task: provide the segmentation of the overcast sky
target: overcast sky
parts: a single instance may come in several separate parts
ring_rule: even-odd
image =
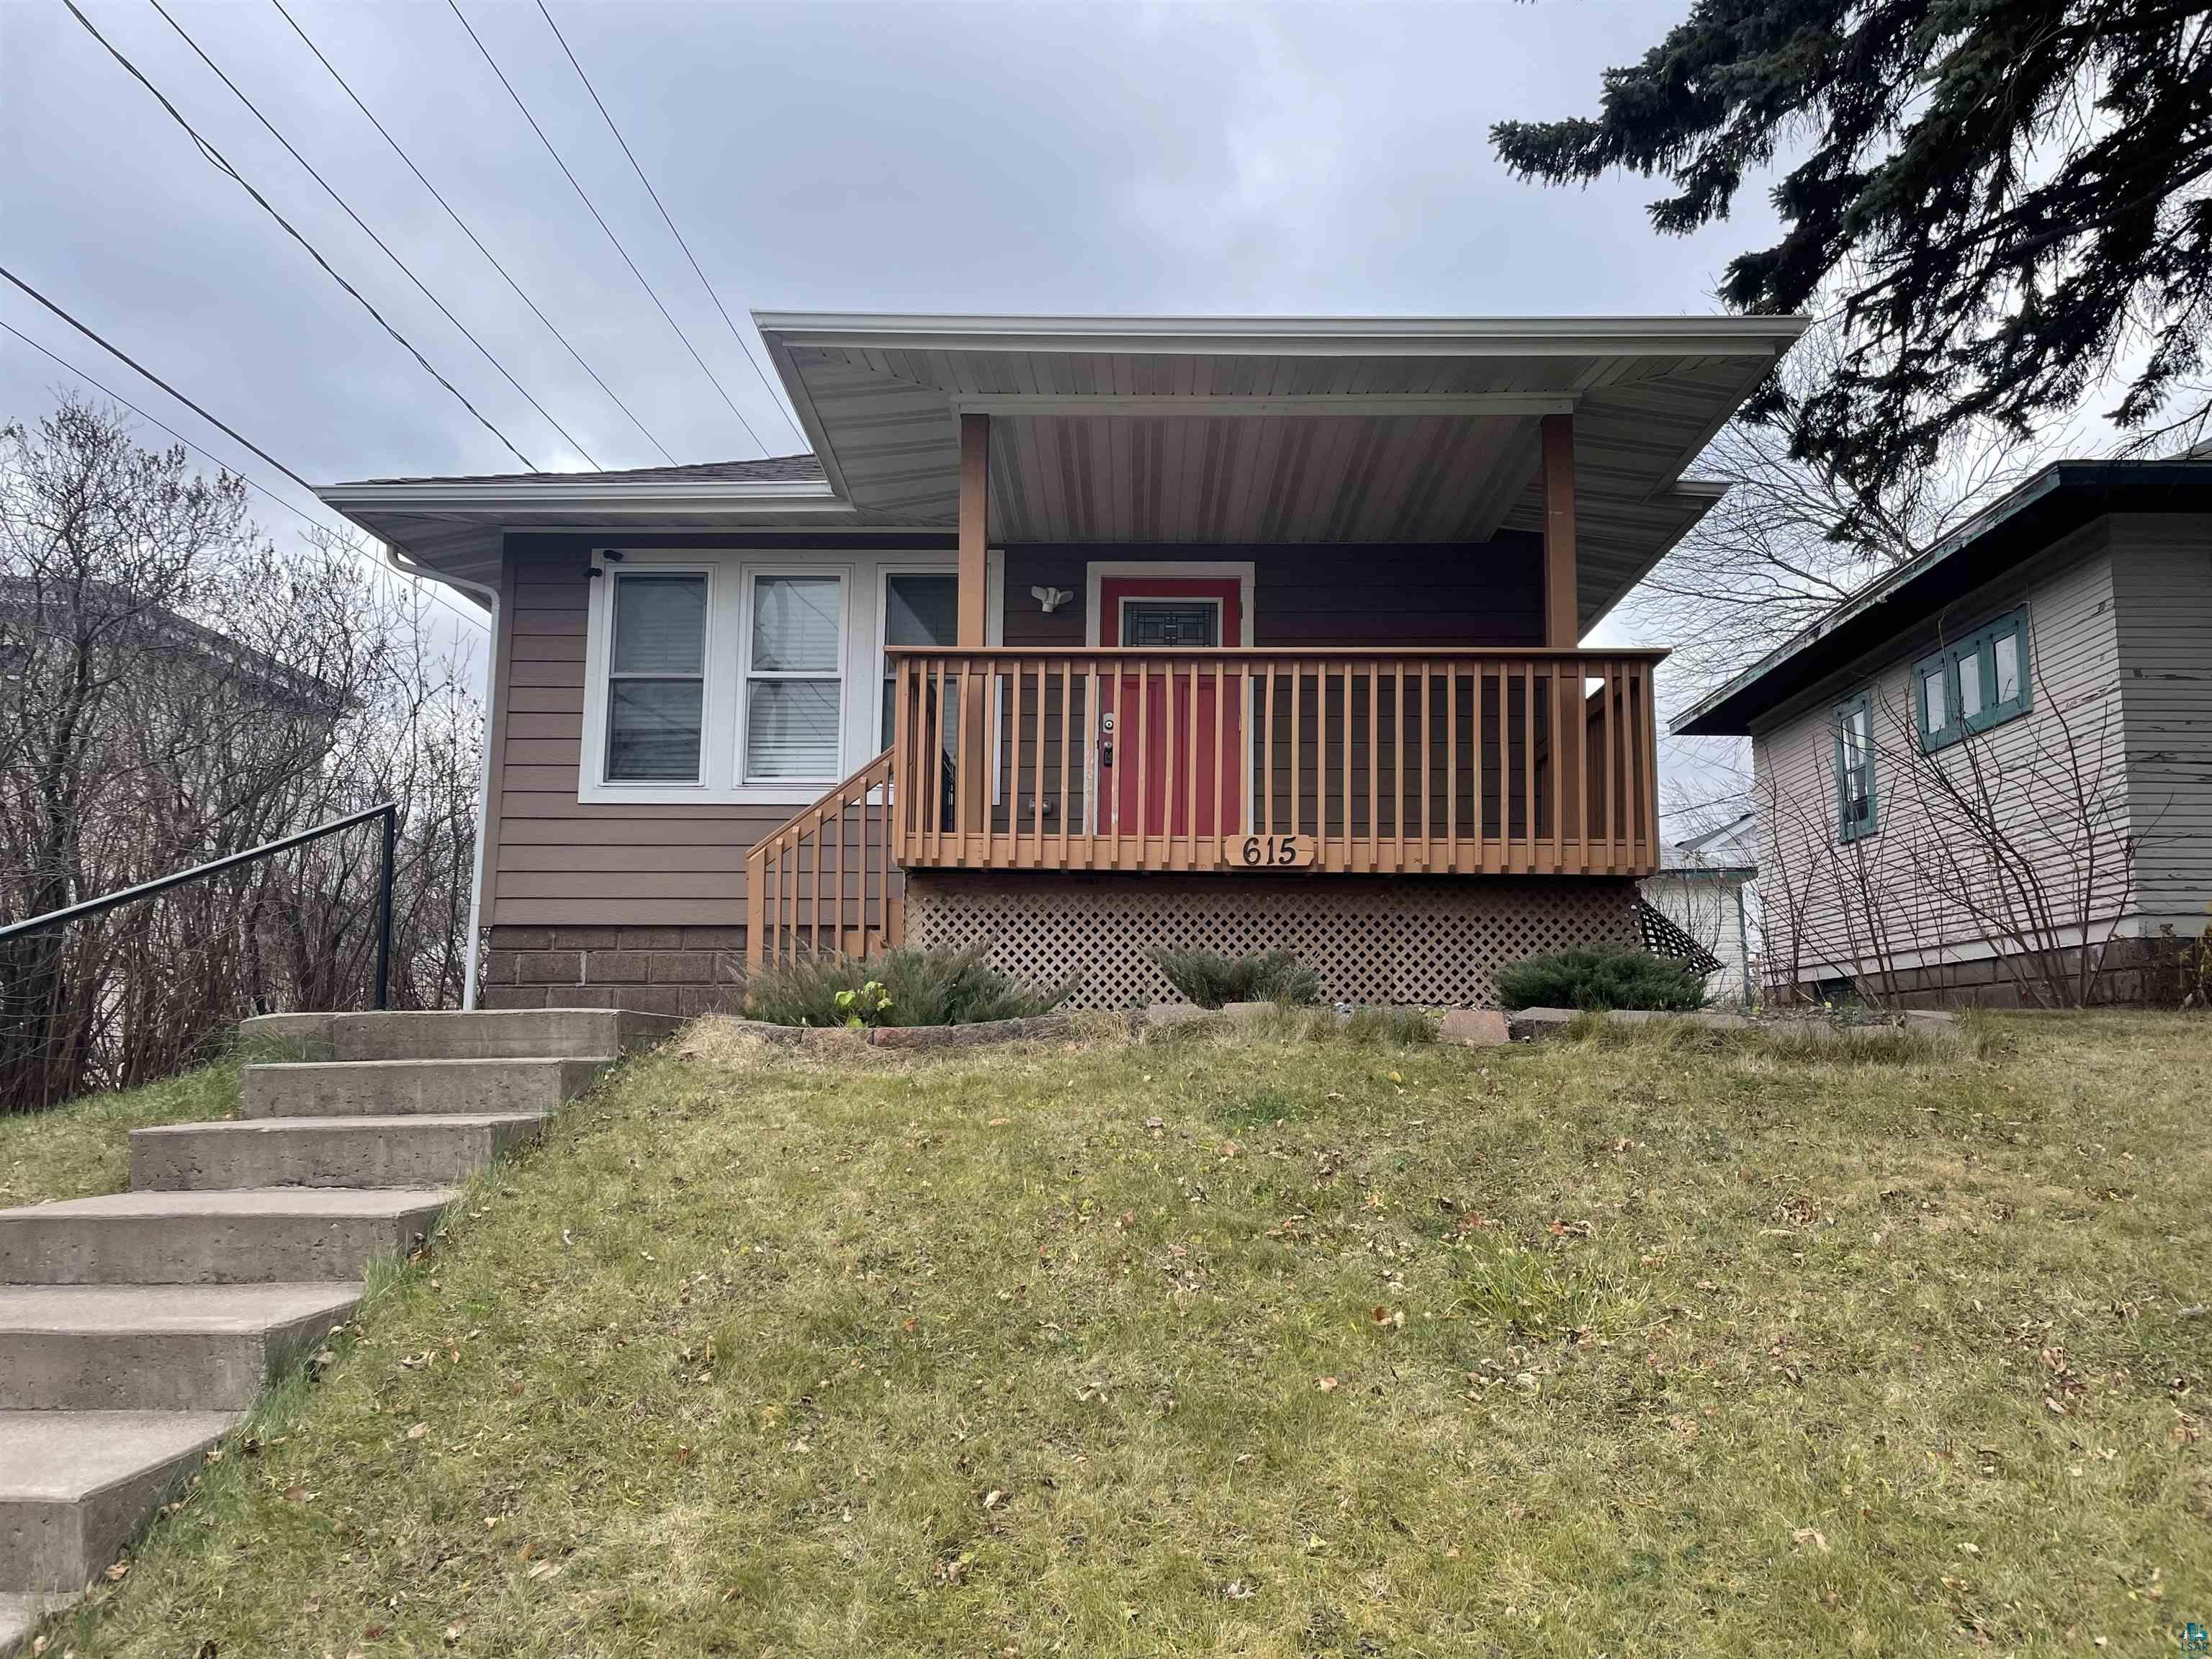
[[[1730,224],[1683,240],[1654,235],[1642,209],[1659,187],[1633,178],[1571,191],[1516,183],[1489,152],[1491,122],[1590,112],[1604,66],[1634,59],[1686,10],[1686,0],[1300,8],[561,3],[553,15],[733,318],[753,307],[1016,313],[1547,314],[1708,313],[1722,266],[1771,228],[1755,191]],[[7,264],[310,480],[517,469],[513,458],[253,204],[55,0],[0,0],[0,244]],[[630,273],[444,3],[286,3],[292,15],[463,217],[658,440],[682,462],[762,453]],[[179,25],[601,465],[653,465],[661,457],[458,231],[268,0],[163,1]],[[78,0],[95,24],[223,155],[538,466],[587,465],[289,158],[147,0]],[[470,22],[770,453],[801,447],[687,264],[533,3],[461,0]],[[0,287],[0,316],[272,489],[300,494],[13,290]],[[49,405],[60,371],[0,334],[0,414],[27,418]],[[260,502],[273,532],[297,525]]]

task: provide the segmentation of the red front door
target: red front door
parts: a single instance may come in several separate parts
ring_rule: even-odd
[[[1098,796],[1107,817],[1103,832],[1148,835],[1215,836],[1236,832],[1242,824],[1241,703],[1222,674],[1206,666],[1206,655],[1243,641],[1240,580],[1138,575],[1101,578],[1099,639],[1103,645],[1188,653],[1143,674],[1126,673],[1106,709],[1115,716],[1109,760],[1101,758]]]

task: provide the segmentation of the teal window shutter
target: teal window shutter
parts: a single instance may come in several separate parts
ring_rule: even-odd
[[[1923,752],[1931,752],[2007,722],[2032,708],[2029,614],[2023,605],[1914,665],[1916,721]]]
[[[1863,692],[1834,709],[1832,717],[1838,839],[1847,843],[1875,834],[1878,829],[1876,763],[1870,692]]]

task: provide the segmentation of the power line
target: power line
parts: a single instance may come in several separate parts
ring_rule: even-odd
[[[4,267],[0,267],[1,276],[142,377],[228,435],[312,495],[316,492],[296,473],[106,340]],[[225,465],[176,433],[173,429],[1,319],[0,325],[53,361],[154,423],[221,468]],[[319,526],[319,522],[240,471],[237,476],[307,522]],[[481,621],[447,602],[456,615],[481,624]],[[434,584],[429,589],[434,598],[443,599]]]
[[[70,373],[155,426],[223,473],[228,473],[315,529],[332,533],[332,528],[192,442],[167,424],[1,319],[0,328]],[[483,618],[468,613],[444,598],[440,586],[395,567],[380,566],[417,585],[433,600],[443,605],[455,616],[480,628],[486,625]]]
[[[695,361],[757,447],[766,455],[768,448],[698,352],[581,186],[459,9],[456,0],[448,0],[448,4],[483,58],[592,215]]]
[[[398,343],[412,356],[421,368],[467,410],[499,442],[533,472],[540,470],[450,381],[434,368],[425,356],[321,255],[206,139],[203,138],[164,94],[128,58],[104,38],[73,0],[63,0],[65,6],[91,36],[135,79],[143,85],[216,168],[231,178],[312,257],[319,266],[350,296]]]
[[[422,173],[279,0],[271,0],[272,4],[398,156],[522,301],[647,440],[672,465],[676,459],[574,346]]]
[[[807,442],[719,296],[619,130],[583,68],[542,0],[537,0],[538,7],[616,140],[672,233],[778,412],[803,447]]]
[[[584,447],[518,380],[459,318],[434,293],[267,118],[258,106],[166,9],[159,0],[149,0],[149,3],[333,201],[485,359],[595,470],[604,470]]]

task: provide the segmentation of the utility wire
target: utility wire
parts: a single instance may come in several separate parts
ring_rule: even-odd
[[[191,137],[210,163],[231,178],[313,258],[318,265],[368,313],[424,370],[458,401],[527,469],[534,472],[540,470],[449,380],[355,288],[198,132],[143,72],[105,38],[72,0],[62,0],[71,14],[103,48],[159,102],[166,112]]]
[[[66,371],[155,426],[222,472],[231,474],[313,528],[344,537],[345,532],[333,528],[182,435],[176,429],[2,319],[0,328]],[[443,596],[441,586],[395,567],[380,564],[380,569],[398,574],[419,586],[427,596],[463,620],[480,628],[487,626],[483,618],[464,611]]]
[[[627,143],[580,64],[545,6],[544,0],[537,0],[538,7],[616,140],[672,233],[775,408],[803,448],[806,441],[726,307]]]
[[[769,450],[673,317],[584,190],[459,9],[457,0],[448,0],[448,4],[483,58],[592,215],[694,360],[706,375],[757,447],[765,455]]]
[[[356,211],[161,3],[161,0],[148,0],[156,12],[359,228],[385,253],[414,285],[531,406],[596,470],[604,470],[585,447],[517,379],[465,324],[428,287],[414,271]]]
[[[676,459],[586,361],[457,212],[407,154],[279,0],[271,0],[271,3],[397,155],[523,302],[662,457],[672,465]]]

